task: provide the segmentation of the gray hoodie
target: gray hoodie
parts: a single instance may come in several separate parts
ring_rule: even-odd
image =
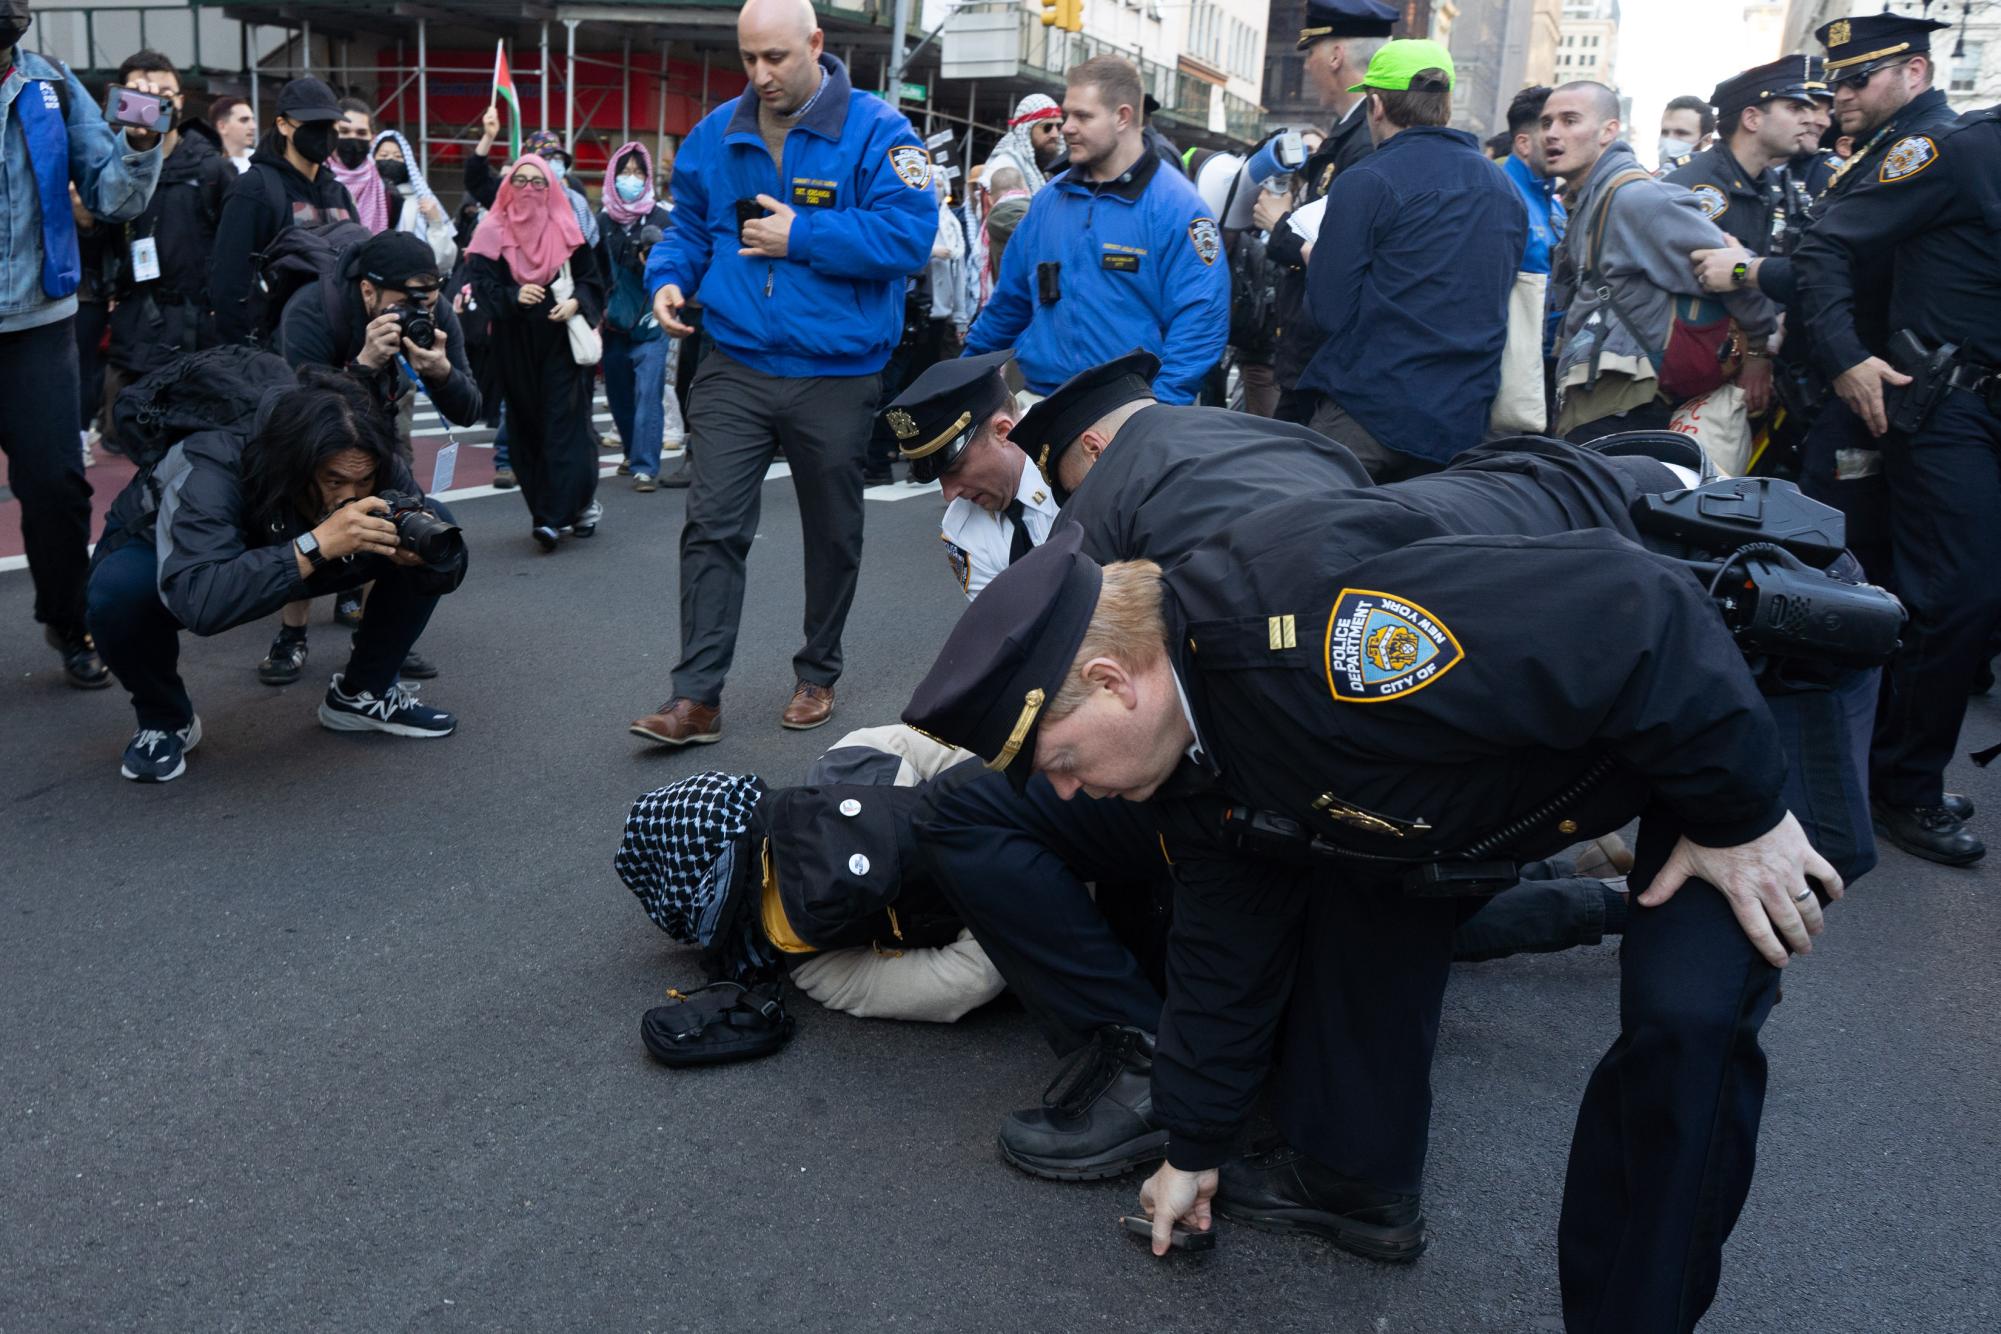
[[[1667,342],[1674,295],[1703,295],[1689,257],[1694,250],[1725,246],[1725,234],[1704,215],[1690,190],[1652,177],[1641,168],[1631,145],[1618,141],[1608,147],[1575,193],[1569,227],[1549,290],[1549,309],[1565,312],[1557,346],[1559,387],[1589,377],[1592,347],[1599,346],[1599,370],[1631,372],[1647,356],[1620,320],[1604,307],[1598,328],[1585,330],[1591,316],[1605,305],[1597,289],[1580,277],[1588,238],[1598,232],[1597,270],[1622,310],[1658,351]],[[1776,305],[1752,288],[1717,297],[1748,334],[1765,335],[1776,327]],[[1600,228],[1593,224],[1608,181],[1624,172],[1639,171],[1647,178],[1620,187]]]

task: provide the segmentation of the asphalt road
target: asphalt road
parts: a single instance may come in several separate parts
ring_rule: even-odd
[[[1433,1247],[1414,1267],[1387,1269],[1310,1244],[1228,1227],[1214,1256],[1158,1263],[1114,1228],[1138,1181],[1065,1187],[1028,1179],[1000,1163],[992,1142],[999,1116],[1038,1097],[1053,1063],[1020,1010],[1006,999],[951,1028],[859,1021],[799,1002],[799,1038],[775,1060],[690,1074],[652,1065],[638,1042],[639,1015],[696,967],[647,921],[610,866],[627,803],[641,791],[705,767],[753,770],[784,783],[843,728],[892,720],[961,606],[935,542],[936,497],[869,505],[867,555],[834,727],[811,735],[779,730],[801,609],[799,531],[788,482],[770,483],[722,744],[684,755],[643,750],[624,725],[661,701],[675,645],[677,493],[637,496],[609,480],[600,537],[538,555],[517,497],[464,501],[474,566],[422,644],[445,670],[423,696],[460,714],[460,734],[436,743],[324,733],[313,708],[345,642],[317,607],[307,685],[272,691],[253,680],[265,628],[182,645],[205,736],[181,782],[143,789],[116,775],[132,719],[122,692],[73,693],[32,625],[28,576],[0,581],[0,1136],[0,1330],[277,1330],[1557,1330],[1554,1226],[1569,1128],[1587,1072],[1615,1031],[1616,946],[1463,968],[1446,1001],[1427,1192]],[[1706,1328],[1719,1331],[1989,1331],[2001,1326],[2001,1167],[1997,869],[1946,871],[1891,853],[1836,911],[1821,948],[1793,968],[1765,1038],[1773,1066],[1759,1173]],[[2001,780],[1963,766],[1952,777],[2001,825]],[[2001,733],[2001,707],[1980,700],[1967,740]]]

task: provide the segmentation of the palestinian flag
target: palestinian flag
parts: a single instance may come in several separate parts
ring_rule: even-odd
[[[509,119],[508,124],[509,158],[514,161],[522,155],[522,115],[518,95],[505,53],[503,40],[497,43],[493,90],[493,99],[496,106],[505,103]]]

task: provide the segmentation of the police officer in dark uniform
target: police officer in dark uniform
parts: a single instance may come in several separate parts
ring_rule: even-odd
[[[1330,523],[1328,497],[1307,497],[1235,521],[1163,572],[1147,561],[1099,567],[1069,527],[1000,577],[959,623],[904,716],[911,725],[969,747],[1017,784],[1039,770],[1059,797],[1081,792],[1149,803],[1176,883],[1166,998],[1152,1064],[1151,1105],[1167,1132],[1166,1163],[1141,1192],[1162,1255],[1174,1222],[1208,1228],[1212,1209],[1388,1260],[1413,1260],[1425,1246],[1420,1193],[1430,1099],[1428,1074],[1460,901],[1420,891],[1472,869],[1453,855],[1539,854],[1644,815],[1633,884],[1647,888],[1623,946],[1622,1033],[1590,1081],[1575,1133],[1560,1237],[1564,1307],[1573,1330],[1689,1330],[1714,1297],[1723,1243],[1747,1193],[1766,1070],[1755,1036],[1775,998],[1780,967],[1822,927],[1811,877],[1833,898],[1842,882],[1787,809],[1840,826],[1853,819],[1855,783],[1829,812],[1785,764],[1790,746],[1699,583],[1616,533],[1440,538],[1432,525]],[[1234,1161],[1234,1143],[1266,1076],[1285,1147]],[[1340,850],[1332,869],[1282,860],[1301,834]],[[1573,615],[1575,605],[1621,607],[1618,628]],[[1820,833],[1855,850],[1837,826]]]
[[[1797,257],[1802,310],[1816,332],[1815,349],[1835,391],[1883,447],[1895,581],[1913,617],[1890,668],[1871,755],[1871,792],[1878,829],[1907,852],[1948,865],[1968,865],[1984,855],[1984,844],[1963,822],[1971,807],[1943,791],[1943,772],[1961,732],[1967,697],[2001,627],[2001,270],[2001,106],[1963,116],[1954,127],[1902,137],[1879,160],[1872,183],[1814,225]],[[1891,273],[1887,327],[1893,333],[1887,361],[1863,330],[1857,275],[1880,270]]]
[[[1718,140],[1667,174],[1667,181],[1691,189],[1708,217],[1755,254],[1766,255],[1783,248],[1788,214],[1796,202],[1785,193],[1779,171],[1813,139],[1814,114],[1807,56],[1792,56],[1748,70],[1720,83],[1710,96],[1718,117]]]
[[[1805,57],[1807,64],[1807,86],[1815,106],[1821,134],[1813,147],[1794,158],[1787,168],[1793,184],[1809,205],[1823,193],[1843,160],[1833,149],[1841,133],[1832,116],[1833,92],[1826,82],[1825,56],[1810,55]]]
[[[1367,97],[1347,90],[1360,82],[1374,48],[1390,37],[1399,11],[1379,0],[1332,0],[1308,3],[1295,48],[1304,53],[1307,79],[1320,93],[1324,104],[1341,113],[1319,148],[1298,173],[1304,186],[1300,207],[1324,197],[1336,174],[1375,151],[1366,116]],[[1304,239],[1281,220],[1270,229],[1266,256],[1280,265],[1280,280],[1274,302],[1274,378],[1281,391],[1277,416],[1303,424],[1311,417],[1318,395],[1297,395],[1294,386],[1325,338],[1306,308]],[[1357,47],[1354,39],[1364,39],[1369,45]]]

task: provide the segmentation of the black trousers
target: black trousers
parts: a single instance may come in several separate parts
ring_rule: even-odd
[[[162,601],[157,588],[158,562],[154,544],[141,542],[118,546],[98,559],[89,584],[89,626],[104,661],[131,696],[139,728],[168,731],[184,728],[194,716],[193,705],[177,668],[179,637],[184,627]],[[353,650],[343,673],[343,687],[350,695],[364,689],[380,698],[396,680],[400,665],[421,635],[437,603],[437,596],[416,591],[406,569],[374,560],[379,567],[363,625],[355,634]],[[115,527],[106,534],[105,545],[110,546],[118,535]],[[441,517],[451,517],[442,505],[432,504]]]
[[[83,630],[92,507],[76,424],[80,393],[77,343],[72,319],[0,335],[0,447],[8,461],[8,484],[21,505],[21,529],[34,587],[36,620],[66,632]]]
[[[733,658],[744,598],[747,555],[759,521],[763,478],[782,444],[799,505],[805,560],[804,644],[793,659],[796,678],[831,687],[842,673],[841,637],[856,589],[863,541],[862,465],[880,390],[880,375],[788,379],[762,374],[711,346],[693,383],[689,420],[691,481],[680,544],[681,650],[673,672],[673,694],[717,706]]]
[[[1993,653],[1994,636],[2001,627],[2001,417],[1975,394],[1950,390],[1918,434],[1886,439],[1883,457],[1888,496],[1894,585],[1910,612],[1901,647],[1888,669],[1871,761],[1872,789],[1883,801],[1900,806],[1938,806],[1942,800],[1944,772],[1958,741],[1974,679]]]
[[[1891,527],[1889,494],[1878,456],[1887,442],[1871,436],[1865,424],[1840,399],[1831,397],[1819,410],[1802,440],[1800,487],[1805,495],[1840,510],[1846,521],[1846,546],[1861,562],[1870,580],[1895,590],[1890,535]],[[1863,467],[1876,467],[1875,471],[1862,472]]]

